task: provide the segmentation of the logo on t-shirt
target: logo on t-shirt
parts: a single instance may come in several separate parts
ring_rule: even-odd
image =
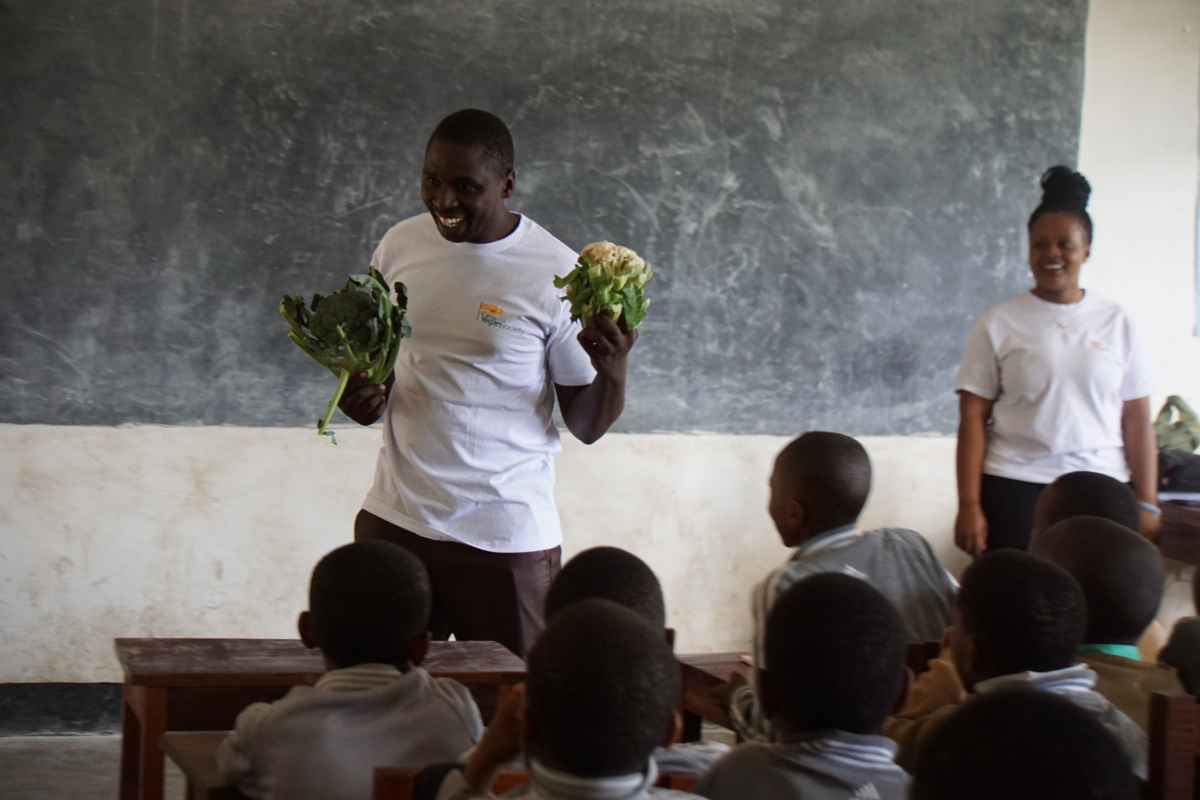
[[[481,302],[479,308],[477,319],[490,326],[511,332],[521,335],[528,335],[527,331],[521,329],[505,323],[498,318],[505,312],[500,307],[485,302]]]

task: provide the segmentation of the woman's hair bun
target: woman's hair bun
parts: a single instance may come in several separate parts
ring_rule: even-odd
[[[1042,205],[1063,207],[1084,210],[1087,205],[1091,190],[1090,184],[1081,174],[1065,166],[1060,165],[1049,168],[1042,176],[1040,182],[1042,189]]]

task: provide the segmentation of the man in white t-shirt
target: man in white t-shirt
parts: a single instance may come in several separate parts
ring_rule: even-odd
[[[601,438],[623,410],[627,355],[638,335],[604,316],[582,332],[551,282],[571,269],[578,255],[527,217],[510,212],[504,202],[515,190],[512,137],[502,121],[485,111],[463,110],[444,118],[430,137],[422,168],[421,196],[430,213],[397,223],[382,239],[372,261],[390,284],[399,281],[407,285],[412,336],[403,343],[392,379],[382,385],[367,385],[361,376],[352,383],[339,407],[364,426],[384,417],[383,441],[373,486],[355,523],[355,539],[385,539],[407,548],[424,562],[434,583],[434,636],[497,641],[523,656],[541,630],[544,595],[560,566],[562,534],[553,497],[553,459],[562,449],[551,413],[556,396],[567,428],[586,444]]]

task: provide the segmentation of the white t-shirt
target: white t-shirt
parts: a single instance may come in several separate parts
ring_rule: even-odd
[[[425,214],[398,223],[384,236],[372,260],[390,285],[399,280],[407,286],[412,334],[401,346],[384,421],[383,446],[377,464],[375,483],[362,507],[369,512],[425,538],[462,542],[490,552],[534,552],[562,544],[561,528],[553,498],[553,459],[562,449],[553,419],[554,385],[588,385],[596,375],[589,358],[576,339],[581,326],[570,321],[569,311],[552,279],[571,270],[578,255],[525,216],[510,236],[488,244],[450,243],[439,234],[431,215]]]
[[[994,401],[983,473],[1035,483],[1048,483],[1068,472],[1082,470],[1098,472],[1126,482],[1129,478],[1121,426],[1122,403],[1146,396],[1157,390],[1149,357],[1128,315],[1117,305],[1088,291],[1080,302],[1069,304],[1050,303],[1027,291],[985,311],[968,338],[954,388]]]

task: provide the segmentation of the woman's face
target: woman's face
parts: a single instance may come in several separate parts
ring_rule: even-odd
[[[1029,257],[1031,270],[1036,282],[1035,295],[1051,302],[1069,303],[1078,301],[1083,296],[1079,286],[1079,273],[1090,252],[1090,246],[1086,232],[1080,220],[1072,214],[1064,212],[1043,213],[1029,230]]]

